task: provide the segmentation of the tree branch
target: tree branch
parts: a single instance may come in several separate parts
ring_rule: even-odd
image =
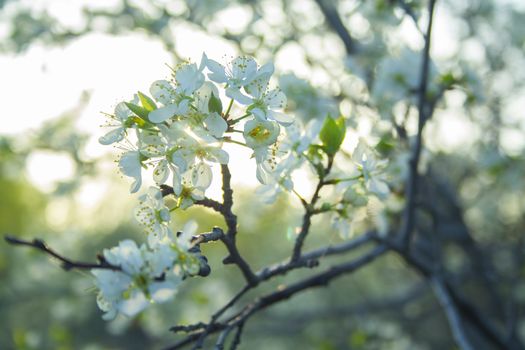
[[[435,295],[442,307],[448,319],[452,334],[458,346],[463,350],[474,350],[467,337],[465,333],[459,313],[455,306],[453,301],[448,292],[444,286],[443,282],[437,276],[431,279],[432,286]]]
[[[314,193],[309,203],[302,203],[305,209],[305,213],[303,216],[303,220],[301,230],[296,238],[291,259],[291,262],[297,262],[301,255],[301,251],[305,240],[309,232],[311,224],[311,219],[314,214],[318,213],[315,208],[315,205],[319,199],[319,195],[320,191],[325,184],[325,179],[329,174],[332,168],[333,164],[333,156],[329,156],[327,167],[323,169],[323,173],[320,177]]]
[[[423,52],[418,93],[418,130],[409,163],[409,175],[407,181],[407,186],[406,193],[407,203],[403,215],[400,233],[400,240],[404,249],[408,249],[410,244],[412,233],[414,229],[416,220],[415,215],[416,200],[418,176],[418,167],[422,146],[422,134],[426,120],[430,117],[426,115],[428,112],[426,98],[429,71],[430,55],[431,34],[435,4],[435,0],[429,0],[429,18],[425,38],[425,46]]]
[[[224,264],[236,264],[240,269],[248,283],[253,286],[257,285],[259,281],[251,269],[249,265],[240,254],[236,245],[237,223],[237,216],[232,212],[233,200],[233,191],[231,187],[231,174],[228,165],[224,164],[221,164],[221,168],[223,184],[222,186],[223,192],[222,214],[225,220],[228,230],[221,240],[225,245],[229,253],[229,254],[223,261]]]
[[[189,335],[171,347],[166,348],[166,350],[173,350],[182,348],[184,346],[202,338],[228,328],[238,327],[246,322],[252,316],[258,312],[280,302],[288,299],[298,293],[313,288],[327,285],[332,280],[346,274],[351,273],[373,261],[378,257],[388,251],[387,245],[379,245],[374,249],[354,260],[333,266],[322,272],[290,285],[287,287],[268,294],[261,297],[245,307],[223,323],[210,323],[206,329],[201,330]]]
[[[258,272],[257,275],[261,281],[267,280],[277,275],[282,275],[297,268],[304,267],[314,267],[318,265],[318,259],[327,256],[345,253],[375,240],[376,236],[375,232],[371,231],[353,239],[337,245],[332,245],[313,250],[302,255],[294,261],[287,260],[287,261],[267,267]]]
[[[349,32],[345,26],[336,8],[331,3],[324,0],[315,0],[320,9],[325,17],[328,23],[329,27],[331,27],[341,39],[345,47],[347,54],[350,55],[357,53],[357,47],[355,41],[351,36]]]
[[[84,262],[74,261],[61,255],[53,250],[42,240],[38,239],[34,239],[31,241],[24,240],[11,236],[6,235],[4,238],[9,244],[14,245],[18,245],[31,247],[41,251],[57,259],[61,262],[61,266],[64,270],[68,271],[72,269],[86,270],[95,269],[107,269],[117,271],[121,271],[121,267],[113,265],[107,262],[102,255],[97,256],[99,263],[88,263]]]

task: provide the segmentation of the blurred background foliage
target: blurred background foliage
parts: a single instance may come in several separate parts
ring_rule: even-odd
[[[328,1],[292,0],[81,1],[74,6],[58,0],[40,1],[0,0],[0,48],[4,55],[22,55],[32,47],[67,47],[82,37],[98,33],[114,36],[144,35],[162,45],[176,63],[189,55],[179,33],[192,32],[196,39],[192,44],[197,51],[207,50],[199,45],[204,36],[264,61],[275,59],[281,86],[289,98],[289,111],[306,121],[329,113],[350,116],[350,125],[367,136],[392,161],[407,148],[396,137],[394,121],[405,126],[409,134],[414,131],[414,107],[407,103],[387,107],[373,106],[371,95],[381,62],[406,47],[418,51],[423,45],[410,16],[425,21],[425,1],[349,0]],[[524,253],[525,203],[524,119],[525,93],[525,10],[519,1],[476,0],[460,1],[438,1],[433,56],[442,78],[455,80],[455,87],[445,93],[425,136],[428,148],[425,178],[429,180],[421,191],[434,201],[439,217],[436,237],[420,236],[417,243],[421,254],[433,255],[432,244],[439,240],[448,274],[479,307],[504,330],[525,338],[525,257]],[[127,183],[115,171],[110,154],[92,156],[85,148],[99,136],[81,129],[74,121],[90,101],[89,91],[78,98],[77,106],[31,130],[16,134],[0,134],[0,233],[42,238],[58,251],[77,260],[94,260],[95,254],[125,238],[145,239],[130,214],[135,202],[127,193]],[[211,263],[213,276],[188,280],[173,303],[153,307],[134,320],[120,318],[110,323],[101,320],[89,274],[62,271],[57,264],[35,251],[10,247],[2,243],[0,249],[0,349],[154,349],[174,342],[176,337],[167,331],[174,324],[205,320],[243,285],[237,270],[220,264],[226,251],[215,243],[203,248]],[[428,285],[394,256],[386,256],[359,272],[331,283],[330,288],[308,291],[259,315],[247,325],[241,349],[455,349],[447,322]],[[300,209],[291,198],[283,197],[274,206],[265,206],[255,198],[251,187],[236,189],[236,207],[240,222],[239,248],[256,269],[288,257],[292,244],[287,237],[300,218]],[[65,158],[72,171],[46,188],[32,182],[27,172],[35,155]],[[174,222],[183,223],[190,218],[198,221],[201,232],[222,223],[218,216],[198,207],[178,214]],[[326,218],[317,218],[308,246],[339,242]],[[267,292],[310,271],[298,271],[260,287]],[[103,194],[95,205],[87,207],[78,199],[99,186]],[[339,36],[335,9],[351,37]],[[422,214],[420,232],[433,221]],[[16,123],[17,116],[2,116],[2,123]],[[234,178],[245,176],[242,169],[234,169]]]

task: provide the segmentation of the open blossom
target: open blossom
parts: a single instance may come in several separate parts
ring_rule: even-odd
[[[125,136],[126,130],[129,126],[130,123],[128,122],[132,114],[131,110],[126,106],[124,102],[120,102],[115,108],[114,113],[115,114],[110,116],[113,122],[117,124],[115,129],[111,130],[103,136],[99,138],[99,142],[104,145],[109,145],[123,140]]]
[[[208,166],[203,163],[200,163],[195,166],[193,166],[179,177],[173,184],[174,194],[178,199],[178,206],[183,209],[190,207],[195,201],[204,199],[204,193],[211,183],[211,179],[212,175],[211,170]]]
[[[186,129],[177,143],[179,148],[172,155],[173,162],[179,165],[182,171],[184,171],[198,160],[202,161],[206,161],[214,163],[227,164],[229,160],[229,156],[227,152],[223,150],[220,142],[212,136],[202,132],[201,130],[190,130]]]
[[[129,317],[133,317],[153,303],[161,303],[171,300],[174,296],[179,285],[185,276],[198,274],[200,267],[198,255],[192,249],[191,238],[195,231],[192,225],[186,225],[184,229],[185,233],[175,237],[171,232],[154,246],[141,245],[140,247],[132,240],[121,241],[118,246],[104,250],[103,254],[106,261],[112,265],[117,266],[121,270],[93,269],[92,273],[96,279],[95,284],[98,290],[97,303],[100,309],[105,312],[103,319],[110,320],[121,314]]]
[[[278,124],[274,122],[254,120],[250,120],[245,123],[243,135],[247,145],[253,149],[257,149],[263,147],[267,147],[273,144],[277,141],[279,134],[280,129]]]
[[[387,160],[378,160],[373,151],[367,146],[365,141],[361,139],[359,142],[352,155],[352,159],[357,168],[357,171],[362,174],[367,190],[380,198],[385,198],[390,192],[387,184],[384,178],[384,169],[387,163]]]
[[[178,68],[175,74],[175,79],[178,84],[176,90],[180,93],[187,96],[191,95],[195,91],[201,87],[204,82],[205,78],[203,72],[204,66],[206,62],[203,55],[203,58],[199,67],[194,63],[185,64]]]
[[[211,73],[207,74],[209,79],[219,84],[226,83],[226,95],[242,103],[249,100],[240,90],[243,87],[245,87],[256,79],[262,76],[272,76],[274,69],[273,64],[269,63],[259,68],[258,69],[257,64],[252,57],[242,56],[238,57],[233,60],[225,67],[216,61],[208,59],[206,55],[203,55],[203,60]]]
[[[159,261],[150,259],[153,255],[147,253],[147,249],[144,245],[139,248],[132,240],[123,240],[118,246],[104,250],[104,257],[110,264],[121,267],[121,271],[116,271],[101,269],[93,269],[92,273],[96,279],[96,286],[99,291],[97,298],[97,303],[100,309],[107,313],[102,317],[107,320],[115,318],[118,313],[131,317],[140,312],[153,302],[164,302],[170,299],[175,293],[177,286],[182,277],[168,271],[178,256],[173,253],[171,264],[166,264],[166,260]],[[163,281],[159,280],[157,273],[161,271],[165,272]]]
[[[140,202],[134,211],[135,217],[139,223],[143,226],[148,237],[148,243],[152,248],[160,243],[170,232],[169,225],[171,219],[169,209],[165,206],[163,198],[160,190],[154,187],[150,187],[147,193],[139,197]]]

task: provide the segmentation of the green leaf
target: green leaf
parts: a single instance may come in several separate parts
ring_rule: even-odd
[[[148,111],[152,111],[156,109],[157,109],[157,107],[154,101],[149,97],[139,91],[138,94],[139,98],[143,108],[144,108]]]
[[[395,148],[395,141],[394,137],[390,134],[386,134],[381,137],[380,142],[376,145],[376,149],[381,155],[386,156],[390,154]]]
[[[440,80],[441,84],[447,87],[449,87],[456,83],[457,82],[457,78],[454,76],[452,72],[448,72],[440,76]]]
[[[212,93],[208,103],[208,108],[210,112],[215,112],[219,114],[219,116],[222,112],[222,108],[223,109],[221,100],[218,98]]]
[[[345,120],[342,116],[336,120],[329,116],[326,118],[320,133],[320,138],[323,146],[323,150],[330,156],[334,156],[339,149],[344,139],[346,132]]]
[[[322,204],[320,208],[320,211],[324,212],[329,211],[332,209],[332,204],[328,203],[327,204],[326,202]]]
[[[126,106],[134,113],[139,117],[145,120],[148,120],[148,116],[149,112],[148,110],[140,106],[136,105],[132,103],[125,102]]]

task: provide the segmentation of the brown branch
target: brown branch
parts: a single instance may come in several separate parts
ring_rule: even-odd
[[[468,320],[473,327],[487,340],[498,349],[503,349],[523,350],[525,348],[519,339],[509,339],[488,319],[468,300],[461,295],[450,283],[444,280],[443,286],[453,302],[464,320]],[[405,249],[396,242],[385,241],[382,241],[389,246],[389,248],[395,251],[403,258],[405,262],[429,281],[433,279],[436,273],[433,269],[433,265],[417,257]]]
[[[455,340],[459,348],[463,350],[472,350],[474,349],[465,333],[461,318],[455,304],[440,278],[435,277],[431,279],[432,287],[435,295],[442,307],[449,322],[453,337]]]
[[[294,261],[287,260],[287,261],[267,267],[258,272],[257,275],[261,281],[267,280],[277,275],[283,275],[292,270],[302,267],[314,267],[318,265],[318,259],[323,257],[345,253],[355,249],[367,243],[374,241],[376,238],[376,232],[370,231],[349,241],[347,241],[337,245],[332,245],[313,250],[302,255]]]
[[[179,349],[191,343],[207,336],[229,328],[233,329],[242,325],[252,316],[258,312],[280,302],[284,301],[301,292],[313,288],[327,285],[334,279],[353,272],[362,267],[370,263],[380,256],[388,251],[387,245],[379,245],[367,253],[354,260],[333,266],[322,272],[315,275],[263,296],[248,305],[231,317],[224,323],[210,323],[206,329],[199,330],[183,339],[165,350],[172,350]]]
[[[345,26],[337,10],[334,6],[332,2],[327,1],[323,0],[315,0],[315,1],[319,7],[328,23],[329,27],[331,27],[336,33],[344,44],[347,54],[350,55],[357,53],[357,47],[355,41],[350,34],[348,30]]]
[[[319,181],[317,185],[314,193],[309,203],[302,203],[305,209],[305,213],[303,216],[303,220],[301,230],[296,238],[291,259],[291,262],[296,262],[300,258],[303,245],[306,238],[310,230],[311,223],[311,219],[314,214],[318,213],[315,208],[315,205],[319,199],[319,195],[320,191],[325,184],[325,179],[329,174],[332,168],[333,164],[333,156],[329,156],[327,166],[323,169],[323,173],[320,176]]]
[[[226,223],[228,229],[226,234],[221,239],[230,254],[222,260],[224,264],[236,264],[241,271],[249,285],[256,286],[259,282],[257,276],[254,274],[249,265],[240,254],[236,245],[237,223],[237,216],[232,212],[233,200],[233,191],[231,187],[231,174],[228,165],[224,164],[221,164],[221,168],[223,184],[222,183],[223,195],[223,200],[221,213]]]
[[[416,200],[418,177],[418,167],[422,146],[422,135],[425,124],[428,118],[427,99],[426,95],[428,86],[428,81],[430,58],[430,52],[431,34],[434,14],[435,0],[430,0],[429,5],[429,18],[425,38],[425,46],[423,52],[423,56],[420,75],[420,80],[418,92],[418,130],[415,143],[413,147],[409,163],[409,173],[407,181],[407,186],[406,193],[407,203],[404,210],[402,219],[402,224],[399,237],[404,249],[408,249],[410,244],[412,233],[414,229],[416,220],[415,215]]]
[[[223,202],[221,203],[209,198],[205,198],[194,202],[195,204],[210,208],[222,215],[227,226],[227,230],[226,234],[221,234],[219,238],[227,248],[229,255],[223,259],[223,264],[234,264],[238,266],[248,283],[252,285],[258,285],[258,280],[248,264],[240,254],[236,245],[235,237],[237,233],[237,216],[232,212],[233,202],[233,191],[231,187],[231,174],[227,165],[221,165],[222,176]],[[163,197],[174,193],[173,187],[164,184],[160,186]]]
[[[52,249],[42,240],[38,239],[34,239],[31,241],[29,241],[6,235],[4,238],[9,244],[14,245],[26,246],[34,248],[43,252],[55,258],[61,262],[61,266],[64,270],[68,271],[72,269],[88,270],[91,269],[107,269],[117,271],[122,271],[121,267],[113,265],[107,262],[103,256],[99,255],[98,257],[99,263],[91,263],[75,261],[65,257],[56,252]]]
[[[369,242],[376,241],[376,232],[368,232],[350,241],[335,245],[331,245],[311,251],[302,255],[300,259],[295,262],[288,261],[262,269],[256,275],[260,282],[268,280],[275,276],[285,274],[292,270],[303,267],[313,267],[318,265],[318,259],[327,256],[345,253],[361,246]],[[171,328],[172,331],[177,332],[185,331],[186,332],[193,332],[200,329],[203,330],[198,337],[192,338],[193,340],[188,339],[186,344],[197,341],[196,347],[202,346],[205,338],[215,330],[222,330],[223,324],[216,321],[239,300],[239,299],[256,286],[245,285],[232,299],[219,310],[213,314],[208,324],[198,323],[193,325],[177,326]]]

